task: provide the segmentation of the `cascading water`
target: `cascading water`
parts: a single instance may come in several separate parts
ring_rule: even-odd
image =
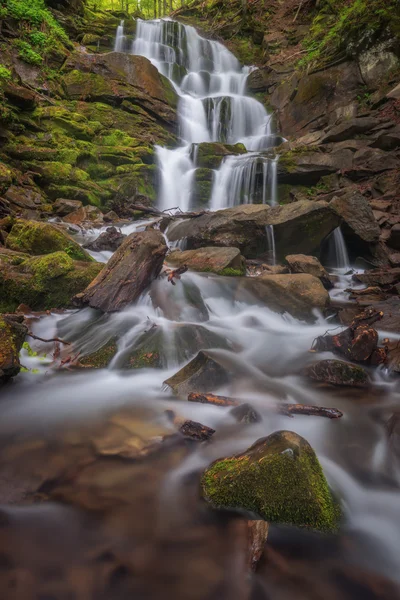
[[[117,52],[122,52],[124,49],[125,36],[124,33],[124,20],[121,20],[120,24],[117,28],[115,42],[114,47],[114,51]]]
[[[242,143],[249,153],[242,156],[228,156],[214,175],[214,184],[209,201],[210,210],[214,210],[242,203],[257,202],[276,203],[276,170],[270,158],[260,156],[259,152],[277,144],[279,140],[272,132],[271,117],[261,103],[246,94],[246,82],[251,69],[247,67],[241,67],[234,55],[218,42],[201,38],[194,28],[170,20],[138,21],[137,34],[132,47],[132,53],[146,56],[160,72],[171,80],[179,97],[178,112],[182,145],[175,150],[156,148],[161,182],[158,206],[163,210],[176,207],[185,210],[192,208],[193,185],[196,166],[193,160],[193,145],[205,142]]]

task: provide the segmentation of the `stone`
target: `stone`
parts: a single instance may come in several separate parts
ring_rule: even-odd
[[[331,128],[322,139],[320,143],[338,142],[350,139],[360,134],[366,133],[375,127],[380,123],[379,119],[372,117],[360,117],[345,120],[342,123]]]
[[[73,225],[83,226],[86,224],[90,226],[96,225],[101,226],[103,223],[103,215],[101,211],[97,207],[93,206],[80,206],[82,207],[66,215],[63,219],[64,222],[69,223]]]
[[[390,99],[396,99],[394,100],[400,99],[400,84],[399,84],[389,92],[387,93],[386,97]]]
[[[365,284],[369,286],[382,286],[380,287],[391,286],[400,281],[400,268],[394,268],[390,269],[382,269],[365,271],[364,273],[357,273],[352,276],[354,280]]]
[[[369,88],[376,89],[381,81],[385,78],[390,71],[393,70],[399,66],[399,59],[394,52],[389,49],[391,45],[390,40],[387,42],[382,42],[363,52],[359,57],[359,64],[361,75],[365,83]]]
[[[16,209],[20,208],[25,209],[29,209],[36,210],[44,201],[42,195],[38,191],[31,188],[19,187],[20,186],[11,185],[8,189],[5,195],[5,199],[9,201]]]
[[[166,260],[168,263],[176,267],[187,265],[190,270],[216,273],[217,275],[236,276],[245,275],[246,269],[245,261],[238,248],[228,248],[208,247],[195,250],[181,251],[174,251],[169,254]]]
[[[27,327],[23,322],[23,317],[0,315],[0,385],[18,374],[21,367],[19,359],[19,354],[28,331]]]
[[[266,205],[241,205],[233,208],[221,210],[214,213],[207,213],[198,217],[175,222],[170,225],[167,230],[168,239],[172,242],[184,239],[188,250],[211,246],[237,247],[246,258],[254,258],[271,250],[266,233],[266,226],[273,225],[276,251],[278,259],[292,253],[302,253],[307,254],[318,253],[322,242],[340,223],[340,219],[327,202],[300,201],[287,205],[270,208]]]
[[[53,209],[59,217],[63,217],[68,215],[82,208],[82,202],[78,200],[73,200],[58,198],[53,204]]]
[[[372,209],[364,196],[355,190],[351,190],[341,196],[335,196],[330,203],[330,207],[343,219],[343,232],[351,237],[360,239],[365,242],[372,243],[378,242],[380,234],[380,228],[373,214]]]
[[[316,381],[338,386],[361,387],[365,387],[371,384],[367,373],[362,367],[350,364],[346,362],[338,360],[322,360],[310,366],[305,370],[308,377]]]
[[[126,237],[126,235],[122,234],[117,228],[113,227],[108,227],[100,236],[93,241],[83,247],[90,250],[98,252],[105,251],[110,251],[115,252],[121,245]]]
[[[251,93],[258,93],[267,91],[271,84],[271,69],[268,67],[264,67],[262,68],[253,69],[249,75],[246,82],[247,88]]]
[[[250,292],[259,300],[266,304],[269,308],[275,312],[282,313],[287,312],[293,316],[300,319],[311,320],[315,319],[313,312],[316,309],[321,311],[325,311],[329,305],[329,295],[319,279],[309,274],[290,274],[276,275],[264,274],[258,277],[250,278],[242,281],[242,285],[237,294],[237,298],[240,300],[241,294]]]
[[[93,259],[63,230],[54,225],[48,223],[18,219],[12,227],[7,237],[6,246],[12,250],[23,252],[34,255],[42,255],[52,253],[59,251],[63,251],[72,259],[84,261],[92,261]]]
[[[261,415],[255,410],[251,404],[245,403],[239,405],[232,408],[229,412],[239,423],[249,424],[254,423],[258,423],[262,421]]]
[[[195,358],[174,375],[165,381],[164,384],[170,387],[176,396],[182,399],[186,399],[190,392],[210,392],[229,382],[230,374],[224,366],[214,357],[210,355],[208,351],[200,351]]]
[[[394,128],[384,132],[380,134],[374,142],[370,144],[370,147],[380,149],[386,151],[390,151],[395,149],[400,146],[400,126],[396,125]]]
[[[390,170],[399,169],[400,164],[398,158],[393,153],[389,154],[385,151],[378,148],[366,147],[360,149],[354,154],[352,164],[349,165],[346,171],[349,177],[356,180],[375,174],[385,173],[385,172]]]
[[[390,235],[387,241],[387,244],[392,248],[397,249],[395,250],[400,250],[400,224],[396,224],[391,228],[390,233]]]
[[[289,265],[289,266],[292,273],[306,273],[311,275],[320,279],[326,289],[331,289],[333,285],[328,273],[316,257],[299,254],[295,255],[289,255],[284,258]]]
[[[308,186],[317,184],[321,177],[335,173],[343,169],[349,168],[352,164],[353,156],[352,150],[343,150],[336,152],[328,153],[324,153],[317,151],[295,151],[290,150],[280,154],[278,165],[278,184],[286,184],[299,185],[303,184]]]
[[[240,143],[233,145],[224,144],[215,142],[203,142],[201,143],[192,145],[192,156],[195,157],[196,163],[196,167],[212,169],[218,169],[223,161],[224,157],[231,155],[238,155],[246,153],[246,149],[244,145]]]
[[[4,93],[8,100],[12,103],[19,108],[26,110],[33,110],[38,102],[38,97],[35,92],[30,90],[25,87],[11,83],[7,83],[4,89]]]
[[[325,532],[337,532],[341,516],[340,508],[331,493],[321,467],[313,449],[305,439],[290,431],[279,431],[259,440],[245,452],[217,460],[205,470],[201,482],[204,497],[211,506],[218,509],[232,509],[257,515],[269,523],[287,524]]]
[[[0,255],[0,312],[8,312],[15,311],[20,304],[24,304],[37,311],[72,307],[72,297],[83,291],[99,272],[103,265],[94,262],[76,261],[63,251],[59,251],[41,256],[30,257],[20,253],[12,253],[8,258]]]
[[[129,235],[114,254],[108,263],[77,300],[78,305],[86,305],[107,312],[113,312],[121,310],[135,301],[155,278],[160,274],[163,262],[167,249],[164,238],[161,233],[153,229]]]

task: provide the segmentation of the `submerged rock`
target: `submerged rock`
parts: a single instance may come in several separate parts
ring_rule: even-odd
[[[18,219],[12,227],[7,237],[6,243],[7,247],[13,250],[35,255],[43,255],[61,251],[65,252],[71,259],[82,261],[91,261],[93,260],[66,232],[51,224],[41,222]]]
[[[23,323],[23,317],[18,317],[14,315],[0,315],[0,385],[19,373],[21,367],[19,359],[19,353],[22,347],[28,328]]]
[[[286,256],[286,261],[289,265],[290,269],[292,273],[304,273],[312,275],[315,277],[319,278],[326,289],[331,289],[333,285],[328,273],[316,257],[303,255],[304,254],[298,254],[294,255],[290,255]]]
[[[127,235],[122,234],[117,228],[113,227],[108,227],[105,232],[101,233],[99,237],[93,241],[83,247],[90,250],[99,252],[102,251],[110,251],[114,252],[120,247]]]
[[[308,367],[306,370],[307,376],[316,381],[341,386],[362,387],[366,387],[370,382],[367,372],[362,367],[350,364],[346,362],[337,360],[323,360]]]
[[[192,270],[197,271],[212,272],[219,275],[236,276],[245,275],[246,269],[245,261],[238,248],[226,248],[210,247],[208,248],[201,248],[197,250],[179,251],[175,251],[168,255],[167,262],[178,267],[186,264]]]
[[[287,524],[328,532],[332,532],[338,529],[340,518],[340,508],[332,496],[320,464],[313,449],[305,439],[290,431],[279,431],[265,438],[260,439],[244,453],[217,460],[208,467],[202,477],[202,490],[205,498],[214,508],[235,509],[252,512],[269,522]]]
[[[134,302],[155,278],[159,275],[167,249],[163,236],[160,232],[151,229],[143,232],[130,234],[125,240],[96,278],[76,300],[78,304],[85,305],[102,310],[104,312],[114,312],[122,309]]]
[[[223,385],[229,381],[229,373],[225,367],[215,357],[211,356],[205,351],[200,351],[195,358],[174,375],[164,382],[167,385],[171,388],[176,395],[182,398],[187,398],[188,394],[193,391],[202,392],[206,392],[214,390]]]
[[[240,299],[241,294],[246,291],[252,293],[272,310],[280,313],[287,312],[297,318],[309,320],[313,318],[313,310],[316,309],[323,311],[329,306],[329,295],[319,279],[309,274],[288,274],[276,275],[264,274],[258,277],[245,279],[238,291],[238,299]]]

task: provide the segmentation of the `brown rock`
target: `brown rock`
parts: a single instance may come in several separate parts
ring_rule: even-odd
[[[93,225],[94,224],[101,225],[103,222],[103,215],[101,211],[97,207],[93,206],[80,206],[82,207],[66,215],[63,219],[66,222],[75,225],[81,226],[86,223]]]
[[[343,361],[335,360],[323,360],[308,367],[306,370],[307,376],[316,381],[339,386],[366,387],[369,383],[369,378],[367,373],[362,367],[353,365]]]
[[[390,232],[390,235],[387,241],[387,244],[391,247],[397,250],[400,250],[400,222],[399,224],[395,224],[392,228]]]
[[[340,124],[335,126],[329,130],[326,135],[321,141],[321,143],[338,142],[352,138],[359,134],[366,133],[378,125],[380,120],[372,117],[358,117],[360,118],[349,119]]]
[[[21,367],[19,359],[19,353],[28,330],[23,323],[23,316],[8,315],[2,315],[0,318],[0,384],[5,382],[19,373]]]
[[[378,223],[374,217],[372,209],[366,199],[357,191],[352,190],[341,196],[335,196],[330,203],[330,207],[344,220],[343,228],[344,232],[351,236],[358,238],[365,242],[372,243],[379,241],[380,231]]]
[[[333,285],[328,273],[316,257],[303,255],[304,254],[299,254],[295,255],[289,255],[285,257],[292,273],[306,273],[314,276],[320,279],[326,289],[331,289]]]
[[[8,189],[5,195],[5,199],[9,201],[11,205],[14,205],[14,208],[31,209],[36,210],[43,201],[42,195],[35,190],[31,188],[23,187],[12,185]]]
[[[200,271],[211,272],[222,275],[244,275],[246,270],[245,261],[238,248],[226,248],[210,247],[208,248],[201,248],[196,250],[180,251],[175,251],[168,255],[167,259],[167,263],[177,266],[187,265],[191,270]]]
[[[82,208],[82,202],[78,200],[61,199],[61,198],[55,201],[53,205],[53,209],[59,217],[63,217],[68,215]]]
[[[400,281],[400,268],[394,268],[392,269],[383,269],[373,270],[367,271],[363,273],[357,273],[352,276],[354,280],[365,284],[369,286],[378,286],[383,287],[392,285]]]
[[[108,263],[94,280],[86,289],[79,300],[79,304],[85,304],[106,312],[112,312],[121,310],[131,303],[135,301],[154,279],[159,275],[167,249],[162,233],[151,229],[144,232],[134,233],[127,237]]]
[[[215,357],[211,356],[208,352],[200,351],[195,358],[174,375],[163,383],[169,386],[178,397],[186,399],[189,393],[194,392],[210,392],[229,382],[229,373],[223,365]]]
[[[121,245],[126,237],[126,235],[122,234],[117,228],[113,227],[108,227],[105,232],[101,233],[99,237],[92,242],[84,246],[84,248],[94,251],[98,252],[105,251],[110,251],[115,252]]]
[[[22,109],[29,110],[33,110],[37,104],[38,98],[36,93],[22,86],[17,85],[13,83],[7,83],[4,89],[4,93],[7,98],[16,106]]]

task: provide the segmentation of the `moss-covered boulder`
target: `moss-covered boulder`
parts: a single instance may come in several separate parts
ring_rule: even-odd
[[[196,166],[201,168],[218,169],[223,161],[224,157],[231,155],[238,155],[246,153],[246,149],[244,145],[240,143],[234,145],[224,144],[216,142],[202,142],[204,143],[194,144],[192,150],[192,155],[196,161]]]
[[[0,312],[13,312],[21,302],[34,310],[46,310],[54,308],[66,308],[71,306],[71,299],[77,294],[83,291],[88,284],[98,275],[103,265],[95,262],[75,261],[65,252],[60,251],[41,256],[31,257],[17,253],[5,255],[0,254]]]
[[[358,365],[354,365],[343,361],[330,359],[328,360],[323,360],[309,366],[306,370],[308,377],[316,381],[331,385],[339,386],[358,387],[367,387],[370,383],[370,379],[365,369]]]
[[[65,253],[72,259],[83,261],[92,261],[93,259],[65,232],[61,229],[49,223],[18,219],[12,227],[7,238],[7,247],[13,250],[23,252],[34,255],[43,255],[61,251]]]
[[[222,248],[210,247],[196,250],[180,251],[178,250],[171,253],[167,258],[167,262],[177,267],[187,265],[190,270],[215,273],[219,275],[232,276],[240,276],[245,275],[246,269],[245,260],[237,248]]]
[[[260,439],[244,453],[217,460],[204,473],[201,482],[204,497],[214,508],[237,509],[254,513],[269,522],[293,525],[326,532],[335,532],[338,528],[341,516],[340,508],[332,495],[319,462],[313,449],[305,439],[290,431],[279,431],[265,438]]]
[[[28,329],[22,322],[22,318],[12,316],[0,315],[0,385],[18,374],[20,370],[19,354]]]

